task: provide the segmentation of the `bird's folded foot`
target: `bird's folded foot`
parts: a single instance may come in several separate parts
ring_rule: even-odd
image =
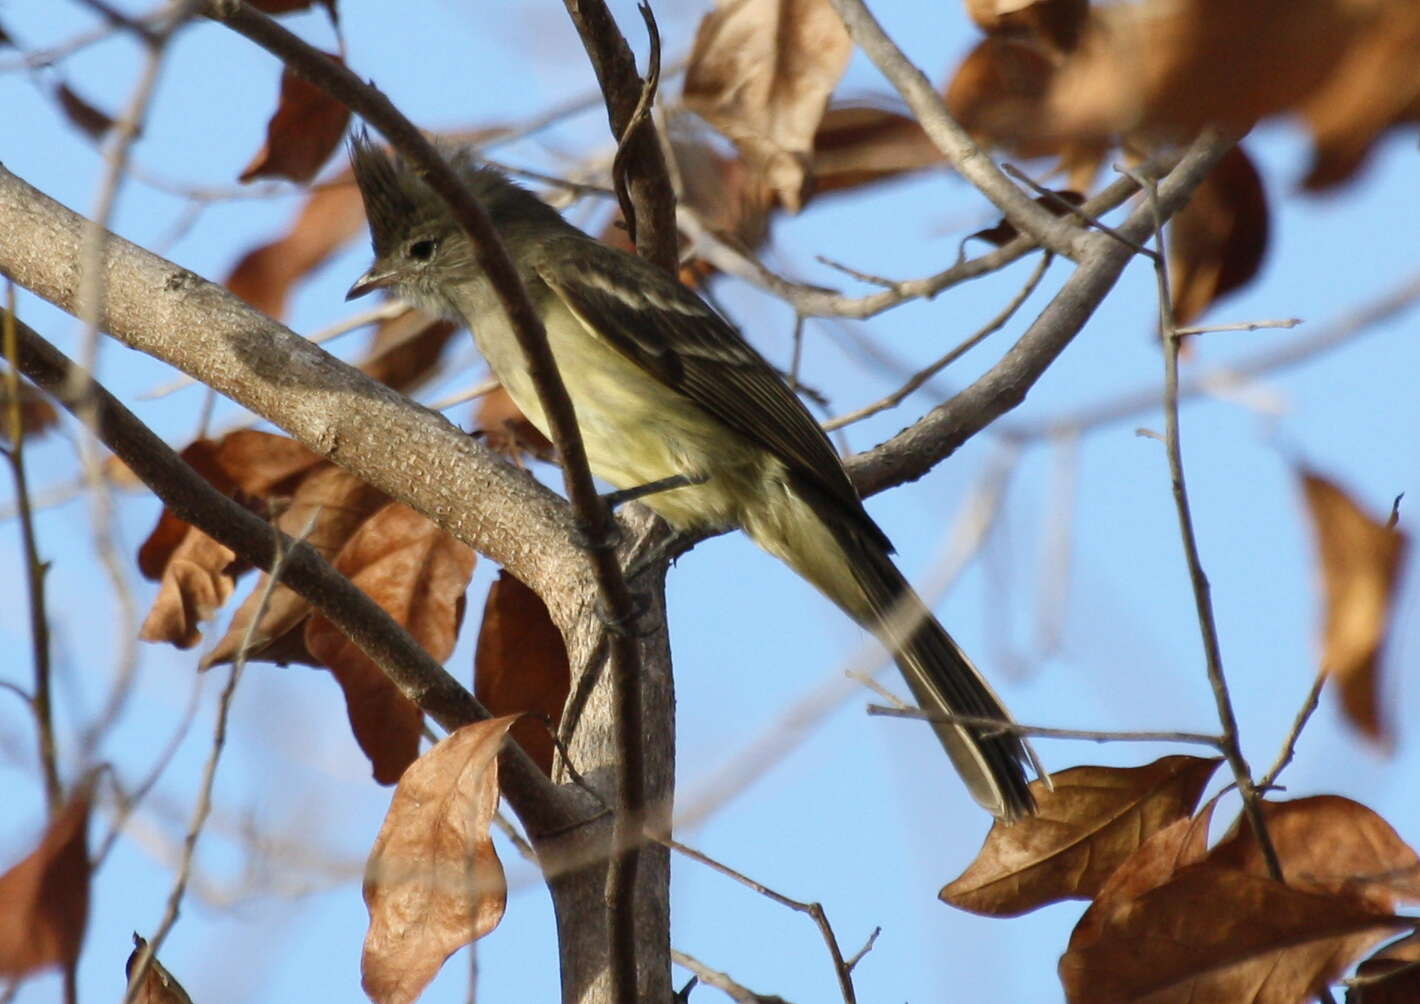
[[[655,633],[658,628],[639,627],[642,617],[650,607],[649,600],[643,595],[634,592],[629,595],[631,608],[625,617],[615,617],[606,608],[600,597],[595,604],[596,615],[608,632],[619,636],[636,638],[647,637]]]

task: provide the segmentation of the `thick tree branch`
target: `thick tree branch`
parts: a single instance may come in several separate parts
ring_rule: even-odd
[[[1075,271],[1043,311],[1001,360],[971,385],[895,437],[850,459],[847,465],[860,491],[865,496],[922,476],[978,432],[1021,403],[1037,381],[1082,328],[1109,292],[1134,253],[1129,248],[1103,233],[1085,234],[1086,248]],[[1164,220],[1179,210],[1235,140],[1208,135],[1198,141],[1159,185],[1159,207]],[[1149,205],[1139,206],[1118,229],[1137,245],[1154,230],[1154,214]]]
[[[396,499],[412,506],[474,548],[496,560],[545,598],[557,623],[566,625],[581,613],[588,583],[584,557],[569,541],[570,522],[565,502],[446,421],[314,346],[219,287],[110,233],[102,246],[107,293],[100,316],[101,327],[129,347],[168,363],[289,432],[301,442]],[[0,231],[8,235],[0,256],[0,272],[67,312],[76,310],[84,219],[0,167]]]
[[[297,543],[210,485],[117,400],[29,327],[18,321],[20,371],[71,411],[90,414],[95,433],[170,509],[259,568],[270,571],[281,563],[282,582],[307,600],[372,658],[407,696],[447,730],[491,716],[472,695],[425,652],[414,639],[377,604],[334,569],[312,547]],[[511,743],[500,761],[504,792],[532,832],[552,832],[571,826],[581,817],[570,810],[583,800],[557,790],[521,748]],[[584,815],[595,811],[595,807],[581,803],[579,810]]]

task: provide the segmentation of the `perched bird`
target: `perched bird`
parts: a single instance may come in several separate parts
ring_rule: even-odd
[[[926,711],[1009,721],[1008,713],[973,664],[928,610],[892,562],[890,541],[867,513],[827,436],[775,370],[709,305],[657,265],[600,243],[569,224],[549,205],[466,153],[454,153],[450,161],[490,216],[539,316],[572,401],[593,473],[621,490],[679,477],[695,483],[650,494],[642,501],[679,530],[741,528],[760,546],[789,565],[889,648],[916,700]],[[547,434],[547,423],[520,347],[490,282],[477,265],[471,245],[439,198],[410,166],[361,135],[351,145],[352,164],[370,223],[375,263],[350,289],[348,299],[385,287],[421,310],[465,323],[494,373],[533,425]],[[1019,736],[977,726],[934,722],[934,729],[974,798],[1000,819],[1014,820],[1035,809],[1024,768],[1032,756]]]

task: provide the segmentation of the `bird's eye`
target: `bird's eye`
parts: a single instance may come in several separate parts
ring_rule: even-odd
[[[413,242],[408,249],[409,256],[418,261],[430,261],[437,248],[437,241],[430,239]]]

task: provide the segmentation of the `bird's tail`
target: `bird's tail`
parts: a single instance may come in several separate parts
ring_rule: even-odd
[[[1010,715],[977,668],[921,601],[878,541],[869,539],[855,526],[832,527],[866,602],[868,617],[857,614],[890,650],[919,706],[931,713],[1011,721]],[[1027,743],[1017,734],[995,732],[989,727],[933,722],[934,729],[973,797],[997,817],[1010,822],[1035,811],[1035,800],[1027,785],[1026,764],[1039,767]]]

